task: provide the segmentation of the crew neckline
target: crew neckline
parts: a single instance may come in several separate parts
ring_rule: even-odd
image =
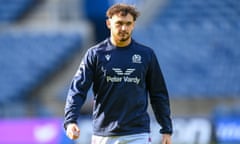
[[[110,39],[111,38],[108,38],[108,42],[113,48],[125,50],[123,49],[129,49],[133,43],[134,40],[132,38],[130,44],[126,46],[122,47],[117,46],[113,45],[113,44]]]

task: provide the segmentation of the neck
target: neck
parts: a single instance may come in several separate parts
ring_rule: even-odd
[[[115,46],[120,47],[124,47],[128,46],[131,42],[131,38],[127,39],[129,40],[123,41],[119,41],[115,40],[112,36],[110,39],[112,44]]]

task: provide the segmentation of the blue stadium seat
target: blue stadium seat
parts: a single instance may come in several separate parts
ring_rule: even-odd
[[[157,55],[163,70],[169,90],[170,94],[177,98],[188,97],[205,98],[203,97],[211,98],[228,96],[233,97],[240,95],[240,58],[240,49],[238,48],[240,43],[240,2],[236,0],[227,0],[223,1],[213,0],[206,1],[194,0],[169,0],[167,5],[157,14],[157,18],[152,20],[151,26],[149,28],[139,27],[134,34],[135,39],[142,41],[145,44],[153,48]]]
[[[235,25],[235,24],[239,25],[240,12],[240,5],[239,1],[235,0],[226,0],[222,1],[214,0],[205,1],[193,0],[169,0],[167,6],[160,12],[159,13],[157,17],[157,20],[154,20],[154,22],[161,23],[172,23],[187,24],[191,23],[200,24],[205,21],[211,21],[216,23],[217,24],[222,22],[227,21]]]
[[[34,0],[0,0],[0,23],[6,23],[15,22],[17,20],[26,12],[38,1]]]
[[[238,48],[240,40],[240,35],[239,30],[234,27],[224,30],[217,27],[213,28],[205,27],[197,25],[193,25],[188,27],[185,27],[180,24],[175,24],[174,26],[156,25],[148,29],[140,28],[135,30],[134,38],[153,48],[155,51],[158,57],[163,70],[170,93],[176,97],[180,96],[197,97],[199,98],[205,96],[209,97],[224,96],[236,96],[240,94],[240,70],[240,49]]]
[[[61,32],[49,33],[32,33],[22,32],[18,33],[10,32],[0,33],[0,69],[1,67],[0,76],[0,90],[1,92],[0,97],[0,101],[6,101],[14,99],[20,99],[24,98],[25,94],[33,88],[39,84],[48,76],[55,71],[78,50],[81,48],[81,35],[77,33],[65,33]]]

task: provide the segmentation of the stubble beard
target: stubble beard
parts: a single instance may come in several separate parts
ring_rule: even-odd
[[[128,41],[131,37],[131,34],[127,33],[128,32],[124,32],[119,34],[120,36],[119,41],[122,42]],[[124,36],[127,35],[126,37]],[[122,36],[121,37],[121,35],[122,35]]]

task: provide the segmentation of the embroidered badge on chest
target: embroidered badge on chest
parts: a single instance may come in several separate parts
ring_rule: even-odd
[[[137,54],[134,54],[132,57],[132,62],[135,63],[142,63],[142,59],[141,55]]]

